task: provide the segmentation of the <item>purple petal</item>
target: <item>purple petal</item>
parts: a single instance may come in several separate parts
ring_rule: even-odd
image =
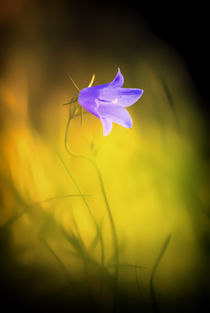
[[[102,102],[106,102],[108,105],[109,103],[112,104],[114,100],[115,101],[119,101],[117,100],[115,100],[119,97],[119,93],[118,88],[108,87],[110,88],[105,88],[100,90],[99,95],[99,101]],[[116,106],[116,103],[114,102],[115,104]]]
[[[103,127],[103,135],[106,136],[111,132],[112,128],[112,121],[111,119],[106,117],[107,118],[101,118],[101,120]]]
[[[117,123],[126,128],[131,128],[132,124],[132,119],[127,110],[124,108],[120,106],[113,106],[101,105],[98,109],[98,111],[101,117],[104,118],[108,118],[112,120],[113,122]]]
[[[79,94],[78,101],[83,108],[84,108],[91,113],[95,115],[96,115],[95,112],[97,110],[98,104],[98,100],[99,91],[94,87],[89,87],[87,88],[83,88],[85,89],[81,90]]]
[[[99,96],[98,100],[101,102],[106,102],[108,106],[109,105],[112,105],[117,106],[115,105],[126,106],[124,107],[130,106],[136,102],[141,96],[143,94],[143,90],[139,89],[125,88],[113,88],[109,87],[111,88],[105,88],[100,90],[99,92]]]
[[[121,88],[123,86],[124,80],[124,79],[121,73],[119,68],[118,67],[118,72],[114,80],[109,84],[111,88],[112,87],[117,88]]]
[[[118,100],[119,104],[126,107],[130,106],[136,102],[142,95],[143,94],[143,90],[142,89],[126,88],[119,88],[118,90],[117,88],[118,96]]]

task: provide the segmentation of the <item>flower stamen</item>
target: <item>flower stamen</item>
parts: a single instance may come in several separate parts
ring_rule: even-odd
[[[92,78],[88,86],[89,87],[91,87],[93,85],[95,78],[95,73],[94,75],[93,73]]]

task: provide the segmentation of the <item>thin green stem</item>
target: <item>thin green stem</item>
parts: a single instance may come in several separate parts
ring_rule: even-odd
[[[66,127],[65,136],[65,147],[70,156],[79,158],[89,161],[95,169],[97,173],[100,184],[101,189],[104,199],[107,210],[108,216],[109,218],[112,231],[113,241],[114,250],[115,254],[116,266],[115,268],[116,280],[118,280],[118,269],[119,259],[118,246],[118,242],[116,230],[115,225],[108,200],[106,193],[102,176],[100,171],[97,165],[94,160],[85,155],[79,154],[72,152],[68,145],[68,137],[71,119],[71,112],[69,107],[69,114]]]
[[[92,212],[88,202],[85,197],[84,197],[79,185],[76,180],[75,178],[62,158],[59,153],[57,153],[59,158],[63,165],[66,170],[67,173],[71,179],[78,191],[81,196],[82,199],[84,203],[87,208],[90,215],[93,221],[97,231],[101,245],[101,261],[103,267],[104,265],[104,258],[105,260],[104,253],[104,245],[102,236],[98,225]]]

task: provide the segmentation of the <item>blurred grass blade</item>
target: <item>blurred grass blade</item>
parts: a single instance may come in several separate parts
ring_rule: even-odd
[[[146,269],[146,267],[132,264],[117,264],[119,265],[115,264],[111,264],[107,266],[110,267],[114,267],[118,266],[121,267],[139,269]]]
[[[166,239],[163,245],[159,255],[154,265],[151,276],[150,281],[150,291],[151,301],[154,312],[158,313],[159,311],[160,313],[158,306],[156,297],[155,293],[154,284],[154,278],[157,270],[162,258],[163,257],[165,253],[169,243],[171,239],[171,234],[169,234]]]
[[[71,245],[77,252],[78,253],[83,257],[85,256],[86,252],[85,246],[84,245],[80,238],[77,237],[74,233],[70,234],[64,229],[62,227],[62,232],[65,237],[67,240]]]
[[[174,116],[176,124],[177,127],[180,132],[180,126],[177,114],[175,107],[175,103],[174,102],[173,97],[167,83],[166,82],[161,76],[160,79],[160,80],[164,91],[166,95],[167,99],[172,111],[173,111]]]
[[[88,249],[90,252],[95,250],[96,247],[99,242],[100,244],[100,236],[102,236],[102,227],[103,219],[98,227],[98,230],[96,230],[96,233],[91,243],[90,244],[89,248]],[[100,235],[99,237],[99,233],[100,231]]]
[[[45,238],[40,235],[39,234],[39,239],[40,241],[46,248],[56,260],[57,262],[60,266],[64,272],[66,276],[70,279],[71,279],[71,276],[68,270],[64,264],[52,248],[45,239]]]

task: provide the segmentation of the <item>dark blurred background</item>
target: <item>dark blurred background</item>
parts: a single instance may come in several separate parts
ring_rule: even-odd
[[[67,11],[74,6],[75,14],[80,20],[80,26],[83,31],[88,29],[89,24],[94,23],[94,19],[100,18],[100,15],[107,15],[107,22],[112,14],[120,15],[120,11],[133,11],[135,18],[139,15],[139,17],[144,19],[146,23],[153,33],[171,45],[183,58],[185,62],[197,89],[198,89],[203,100],[201,104],[202,109],[206,114],[208,111],[208,104],[210,99],[208,79],[209,71],[209,47],[208,43],[209,29],[208,7],[203,2],[199,5],[195,2],[186,5],[182,2],[171,2],[167,1],[155,3],[138,0],[117,0],[97,1],[92,0],[88,1],[62,1]],[[11,39],[14,30],[12,24],[19,13],[25,7],[30,3],[35,3],[38,1],[14,0],[7,1],[1,0],[0,9],[1,53],[3,53],[6,42]],[[59,1],[47,1],[42,2],[43,9],[55,5]],[[68,21],[63,20],[63,25],[68,25]],[[66,30],[68,33],[68,26]]]
[[[209,26],[208,7],[202,0],[201,3],[193,2],[186,4],[182,1],[163,1],[159,1],[156,3],[134,0],[129,1],[124,0],[119,2],[121,2],[133,8],[139,15],[143,17],[154,33],[175,48],[178,53],[182,56],[188,68],[192,78],[203,99],[203,103],[200,104],[202,108],[207,114],[210,97],[208,79],[209,71],[209,46],[208,41],[210,24]]]

